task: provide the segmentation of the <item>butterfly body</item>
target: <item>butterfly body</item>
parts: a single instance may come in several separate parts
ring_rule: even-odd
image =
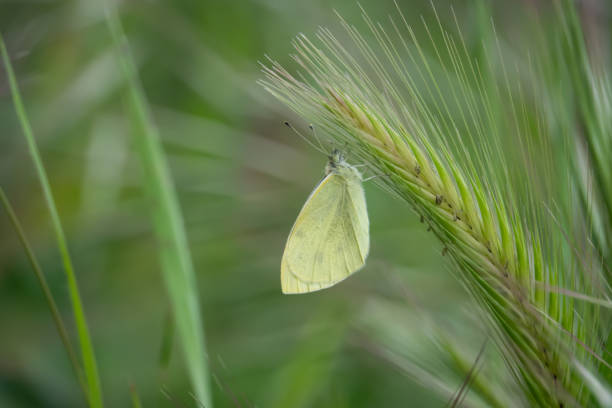
[[[283,293],[288,294],[306,293],[327,288],[341,281],[364,266],[369,250],[369,223],[361,175],[357,169],[346,162],[339,151],[333,151],[326,168],[326,175],[309,197],[301,210],[289,235],[281,263],[281,284]]]

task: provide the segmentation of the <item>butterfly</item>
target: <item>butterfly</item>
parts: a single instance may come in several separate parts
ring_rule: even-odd
[[[369,222],[364,191],[362,185],[362,176],[355,166],[348,164],[340,151],[334,150],[329,157],[325,172],[325,176],[310,195],[301,210],[290,232],[281,261],[281,282],[282,292],[286,294],[295,294],[312,292],[330,287],[343,280],[364,266],[369,250]]]

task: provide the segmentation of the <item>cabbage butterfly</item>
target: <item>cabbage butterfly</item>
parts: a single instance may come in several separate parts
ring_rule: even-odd
[[[283,293],[292,294],[312,292],[332,286],[363,267],[369,251],[369,223],[361,175],[355,167],[347,164],[339,150],[333,150],[325,171],[326,175],[310,195],[300,212],[289,235],[281,262],[281,284]]]

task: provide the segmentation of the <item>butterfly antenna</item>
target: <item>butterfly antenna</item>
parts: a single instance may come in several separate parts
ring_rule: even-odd
[[[326,150],[323,145],[321,141],[316,134],[316,132],[313,124],[309,124],[309,128],[311,131],[314,138],[317,142],[319,146],[320,151],[325,154],[326,152]]]
[[[326,152],[320,147],[319,147],[301,133],[295,128],[292,126],[290,122],[286,121],[285,120],[284,124],[295,133],[300,137],[308,144],[316,150],[324,154],[326,154]],[[320,141],[316,140],[320,143]]]

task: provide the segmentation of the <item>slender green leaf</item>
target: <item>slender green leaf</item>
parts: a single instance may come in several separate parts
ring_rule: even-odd
[[[132,384],[130,387],[130,393],[131,397],[132,405],[133,408],[142,408],[142,404],[137,390],[135,385]]]
[[[207,408],[212,407],[203,326],[199,305],[196,280],[183,220],[173,181],[163,150],[158,130],[152,119],[144,92],[141,86],[135,66],[128,50],[128,45],[118,17],[115,12],[107,8],[106,20],[118,55],[118,60],[127,83],[127,96],[135,129],[134,136],[144,173],[146,187],[149,197],[153,204],[152,216],[159,245],[159,254],[163,273],[173,309],[179,339],[183,349],[185,361],[197,399]]]

